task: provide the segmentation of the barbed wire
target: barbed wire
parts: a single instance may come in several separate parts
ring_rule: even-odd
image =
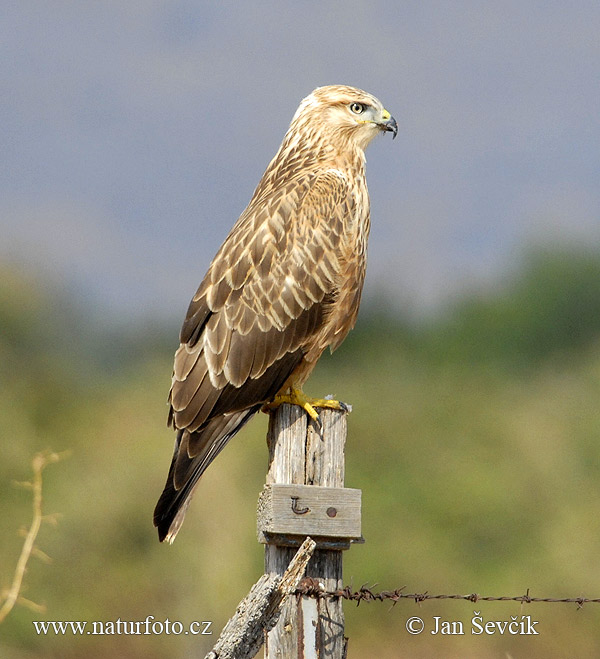
[[[516,596],[483,596],[476,593],[466,595],[456,594],[431,594],[427,591],[420,593],[412,593],[404,592],[406,586],[391,591],[385,590],[375,592],[366,585],[361,586],[358,590],[354,591],[349,586],[333,591],[326,591],[319,580],[309,577],[304,577],[295,592],[298,595],[303,595],[319,599],[343,599],[356,602],[357,606],[362,602],[385,601],[391,601],[394,606],[402,599],[409,599],[419,603],[429,600],[442,600],[447,599],[468,601],[475,603],[482,601],[509,601],[525,603],[568,603],[577,604],[578,609],[582,608],[584,604],[593,603],[600,603],[600,598],[575,597],[571,598],[532,597],[528,588],[524,595]]]

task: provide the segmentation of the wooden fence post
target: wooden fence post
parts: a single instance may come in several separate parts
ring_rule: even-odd
[[[299,406],[284,404],[271,413],[268,436],[270,462],[266,485],[259,500],[258,513],[258,539],[265,544],[265,575],[283,575],[297,548],[308,534],[316,541],[317,547],[307,567],[306,575],[319,580],[325,590],[332,591],[342,588],[342,550],[349,548],[351,542],[361,541],[360,521],[361,491],[344,488],[344,449],[347,429],[346,412],[320,408],[321,429]],[[341,599],[319,599],[303,596],[289,598],[284,605],[278,622],[268,634],[265,643],[265,658],[270,659],[323,658],[344,659],[346,652],[346,639],[344,635],[344,619]]]

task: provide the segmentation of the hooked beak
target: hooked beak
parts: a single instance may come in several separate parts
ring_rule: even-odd
[[[393,116],[391,116],[386,110],[387,118],[384,114],[384,121],[380,125],[383,131],[388,132],[393,132],[393,140],[397,136],[398,130],[398,126],[396,121]]]

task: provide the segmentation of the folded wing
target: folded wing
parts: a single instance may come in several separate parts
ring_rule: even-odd
[[[182,522],[189,499],[200,476],[229,440],[263,404],[273,398],[309,354],[314,362],[331,340],[327,331],[347,266],[341,244],[354,208],[353,195],[341,176],[326,172],[298,177],[270,195],[255,196],[217,254],[190,305],[180,336],[181,344],[176,353],[170,397],[169,423],[178,431],[174,454],[165,489],[156,507],[154,519],[161,539],[173,540]]]

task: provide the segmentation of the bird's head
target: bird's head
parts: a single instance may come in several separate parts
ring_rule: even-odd
[[[363,150],[376,135],[385,132],[392,132],[394,139],[398,130],[397,122],[375,96],[356,88],[342,85],[333,85],[318,88],[302,101],[293,120],[321,133],[325,132],[350,141]]]

